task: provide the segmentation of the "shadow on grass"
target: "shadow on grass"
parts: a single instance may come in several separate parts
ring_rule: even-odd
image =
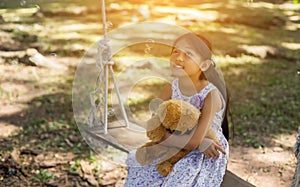
[[[73,117],[71,101],[71,95],[69,94],[60,92],[48,95],[39,96],[27,103],[29,107],[25,111],[21,111],[12,115],[4,116],[0,117],[0,121],[16,125],[23,128],[16,136],[9,137],[9,139],[17,139],[19,144],[14,144],[13,147],[23,147],[46,151],[73,151],[76,155],[76,152],[83,156],[89,153],[87,146],[78,147],[80,151],[73,149],[77,146],[71,147],[66,142],[66,138],[72,139],[71,143],[75,145],[79,143],[83,144],[83,142],[76,125]]]

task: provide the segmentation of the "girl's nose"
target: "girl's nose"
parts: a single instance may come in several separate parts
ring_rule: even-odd
[[[184,53],[182,52],[178,52],[178,54],[176,58],[176,63],[180,63],[181,64],[184,60]]]

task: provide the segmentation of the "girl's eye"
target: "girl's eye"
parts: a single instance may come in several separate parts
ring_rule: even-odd
[[[188,55],[189,57],[193,55],[192,53],[188,51],[188,52],[185,53],[187,57]]]

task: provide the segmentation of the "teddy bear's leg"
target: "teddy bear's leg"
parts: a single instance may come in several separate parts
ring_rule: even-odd
[[[154,115],[152,118],[147,121],[146,125],[147,135],[152,142],[158,142],[163,138],[165,134],[165,130],[162,126],[161,122],[158,116],[159,115]]]
[[[176,163],[182,158],[187,155],[190,151],[186,150],[181,150],[178,152],[173,156],[168,159],[157,164],[157,169],[160,174],[164,176],[166,176],[170,174],[173,170],[173,167],[175,163]]]
[[[157,165],[156,167],[158,172],[163,176],[166,176],[170,174],[173,170],[173,166],[170,162],[166,161],[165,161],[163,162],[162,162],[158,164]]]
[[[169,162],[173,165],[176,163],[182,158],[187,155],[190,151],[186,150],[182,150],[184,149],[181,150],[172,157],[169,159]]]

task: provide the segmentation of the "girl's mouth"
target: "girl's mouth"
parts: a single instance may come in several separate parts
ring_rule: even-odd
[[[183,69],[184,67],[179,65],[173,64],[173,67],[177,69]]]

